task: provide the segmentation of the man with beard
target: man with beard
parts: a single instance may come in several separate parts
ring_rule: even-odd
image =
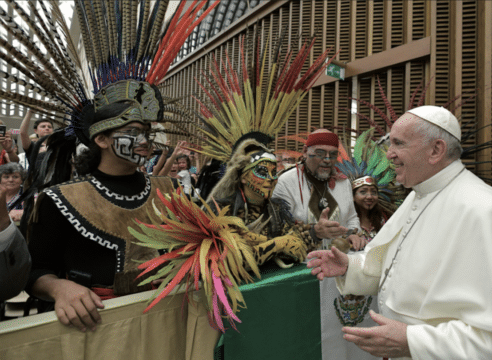
[[[284,173],[280,177],[273,193],[272,199],[282,199],[287,202],[294,219],[310,225],[310,237],[316,243],[322,242],[323,248],[327,248],[333,239],[348,235],[349,229],[359,233],[360,225],[354,205],[351,184],[349,180],[339,174],[334,167],[337,161],[339,141],[337,135],[324,129],[319,129],[310,134],[303,150],[304,161]],[[333,308],[334,299],[339,295],[334,279],[325,279],[320,284],[322,353],[324,359],[371,359],[370,354],[365,354],[355,346],[344,341],[341,334],[341,325]],[[366,241],[355,234],[345,237],[356,251],[365,247]],[[365,326],[371,325],[364,322]]]
[[[310,134],[306,144],[303,149],[304,162],[281,175],[273,194],[273,198],[281,198],[289,203],[291,212],[296,220],[312,225],[311,235],[314,240],[333,239],[345,235],[349,229],[359,229],[360,225],[354,205],[350,181],[339,175],[336,171],[334,166],[337,161],[338,153],[338,136],[324,129],[319,129]],[[351,235],[347,238],[354,248],[358,250],[364,248],[365,242],[356,235]]]

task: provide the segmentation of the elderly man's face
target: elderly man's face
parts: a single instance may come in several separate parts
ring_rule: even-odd
[[[322,180],[328,180],[333,171],[333,167],[337,161],[338,151],[337,147],[326,145],[315,145],[308,148],[304,147],[303,153],[306,159],[306,165],[310,172],[318,178]]]
[[[416,115],[405,113],[396,121],[391,130],[390,139],[390,146],[387,153],[387,158],[392,161],[395,166],[396,176],[396,180],[406,188],[410,188],[428,179],[433,174],[432,167],[429,163],[429,157],[432,151],[432,145],[427,142],[424,136],[416,129],[419,119]]]

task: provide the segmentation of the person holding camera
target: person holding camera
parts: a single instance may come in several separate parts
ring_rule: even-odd
[[[14,143],[12,137],[11,130],[7,131],[6,125],[4,125],[0,120],[0,145],[2,149],[0,156],[0,165],[2,165],[11,162],[18,162],[19,160],[14,148]]]

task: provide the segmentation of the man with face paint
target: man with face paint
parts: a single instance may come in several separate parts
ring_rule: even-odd
[[[335,167],[338,155],[338,136],[324,129],[320,129],[309,135],[307,142],[303,149],[303,153],[305,160],[302,164],[291,169],[282,175],[276,188],[273,197],[283,199],[289,203],[290,210],[296,220],[300,220],[307,224],[313,224],[311,234],[314,239],[333,239],[345,235],[349,229],[360,229],[360,224],[353,203],[352,189],[349,181],[340,176],[336,171]],[[348,237],[356,251],[363,247],[363,242],[359,237],[352,235]]]
[[[261,159],[248,166],[243,170],[243,174],[241,177],[241,182],[243,185],[243,189],[246,199],[249,204],[258,206],[269,200],[277,182],[276,159],[271,153],[259,151],[258,155]]]
[[[134,280],[139,273],[137,261],[148,260],[158,255],[155,250],[136,245],[127,228],[135,218],[150,223],[149,213],[153,213],[152,202],[158,187],[162,193],[170,192],[176,184],[169,177],[149,177],[136,170],[145,162],[151,150],[150,126],[138,101],[124,100],[103,106],[91,116],[92,124],[89,128],[90,143],[88,149],[75,159],[75,167],[79,176],[77,179],[48,188],[38,197],[35,218],[29,233],[29,248],[34,262],[26,291],[42,299],[54,301],[54,308],[58,318],[64,325],[72,325],[83,331],[94,330],[101,319],[97,310],[103,307],[102,300],[116,296],[129,294],[150,289],[150,286],[138,286]]]
[[[229,215],[241,218],[250,231],[243,235],[251,244],[257,264],[261,265],[273,258],[281,267],[285,265],[282,259],[288,262],[304,260],[306,255],[306,246],[303,240],[293,229],[294,222],[284,201],[270,199],[277,182],[277,161],[275,156],[261,143],[253,138],[249,138],[239,143],[231,160],[228,164],[226,174],[214,188],[208,198],[209,205],[214,209],[216,203],[221,209],[226,206],[230,206]]]
[[[148,125],[142,127],[142,125],[138,123],[130,123],[129,125],[117,130],[112,136],[113,142],[112,146],[114,154],[122,159],[123,159],[141,166],[145,163],[146,159],[149,154],[150,140],[150,133]]]

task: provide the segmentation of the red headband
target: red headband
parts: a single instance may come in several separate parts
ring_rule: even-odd
[[[306,144],[307,148],[308,147],[316,145],[327,145],[335,147],[339,148],[338,147],[339,143],[338,136],[333,133],[322,132],[318,133],[313,133],[309,135]]]

